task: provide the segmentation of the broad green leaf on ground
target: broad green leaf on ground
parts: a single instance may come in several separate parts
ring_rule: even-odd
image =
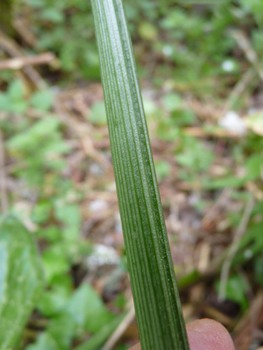
[[[31,345],[27,346],[26,350],[61,350],[55,339],[52,336],[52,335],[47,332],[44,332],[44,333],[40,335],[36,343],[35,343]]]
[[[107,122],[105,107],[104,102],[102,101],[96,103],[92,106],[91,111],[89,118],[92,123],[98,125],[105,125]]]
[[[20,99],[22,99],[25,95],[25,88],[23,83],[22,80],[17,79],[17,80],[12,81],[8,88],[8,89],[7,93],[10,98],[14,101]]]
[[[77,350],[94,350],[98,349],[98,347],[104,343],[115,330],[121,322],[125,316],[125,312],[124,314],[119,315],[110,322],[104,326],[103,325],[102,329],[87,341],[82,344],[76,348],[74,349]]]
[[[52,246],[45,251],[42,256],[45,275],[48,284],[50,284],[51,283],[53,278],[59,275],[60,275],[64,274],[68,272],[70,268],[70,264],[69,259],[68,259],[59,243],[57,243]]]
[[[230,277],[229,276],[226,287],[226,299],[231,300],[239,304],[244,311],[248,306],[248,302],[246,294],[248,287],[246,282],[242,276],[238,275],[234,275]],[[217,281],[216,285],[216,289],[219,290],[219,281]]]
[[[57,219],[64,223],[65,226],[63,234],[64,238],[71,240],[74,239],[78,239],[80,231],[81,231],[81,216],[79,206],[75,204],[66,204],[68,205],[63,205],[61,206],[57,205],[55,209],[55,215]]]
[[[95,349],[105,341],[115,329],[123,318],[124,314],[115,316],[106,308],[101,298],[96,292],[90,284],[84,283],[66,300],[64,292],[64,299],[59,300],[62,296],[61,291],[54,289],[53,294],[54,299],[51,303],[57,302],[58,306],[57,310],[51,305],[45,296],[47,296],[47,291],[44,295],[41,308],[46,316],[53,316],[47,327],[45,332],[38,337],[36,343],[31,346],[27,347],[27,350],[37,350],[48,349],[49,344],[59,350],[66,350],[70,348],[73,338],[79,338],[86,336],[86,332],[94,334],[88,341],[83,343],[83,347],[90,350]],[[47,310],[51,311],[48,315]]]
[[[53,102],[54,96],[54,94],[49,90],[41,90],[43,91],[39,91],[32,95],[30,102],[32,106],[39,110],[48,111],[51,107]]]
[[[263,167],[263,159],[261,155],[262,154],[254,154],[248,158],[245,164],[246,172],[247,170],[246,179],[251,181],[256,180],[256,179],[261,177],[261,175]]]
[[[0,338],[0,349],[8,349],[14,347],[39,297],[43,287],[43,276],[40,262],[35,244],[30,234],[14,216],[8,216],[0,223],[0,323],[1,327]]]
[[[57,343],[60,350],[65,350],[70,349],[73,338],[75,333],[76,327],[76,325],[73,318],[69,317],[67,313],[63,313],[57,317],[52,319],[49,324],[47,328],[47,332],[56,342]]]
[[[62,312],[69,298],[67,294],[64,292],[59,290],[59,291],[51,289],[44,292],[42,296],[41,300],[37,306],[37,308],[41,313],[43,316],[50,317],[54,317],[57,315],[61,312]]]
[[[191,170],[191,172],[203,172],[208,170],[212,163],[214,158],[214,153],[210,150],[205,148],[200,142],[196,142],[195,140],[188,140],[190,141],[188,145],[187,144],[183,152],[176,155],[176,160],[178,164],[182,165],[182,166]]]
[[[25,91],[23,84],[21,80],[14,80],[10,84],[6,93],[1,93],[0,96],[0,110],[5,111],[19,113],[24,113],[28,105],[24,97]]]
[[[262,111],[261,111],[254,114],[247,116],[244,120],[248,129],[252,130],[255,134],[257,134],[261,136],[263,136],[263,115]]]
[[[7,144],[9,150],[13,152],[30,151],[36,147],[42,142],[42,144],[44,140],[48,140],[52,136],[53,138],[58,135],[56,134],[60,124],[58,119],[54,116],[50,116],[38,121],[30,128],[26,130],[22,133],[16,135],[10,139]]]
[[[93,333],[97,332],[106,324],[113,319],[113,315],[110,312],[104,305],[102,300],[95,291],[89,284],[83,284],[74,294],[68,304],[66,308],[66,312],[74,319],[77,325],[86,331]]]
[[[166,161],[159,161],[155,163],[155,168],[157,176],[157,177],[159,180],[163,180],[166,176],[168,176],[171,171],[171,169],[170,164]]]
[[[183,101],[179,94],[173,93],[169,94],[166,94],[162,99],[162,103],[165,109],[169,111],[173,111],[174,110],[182,107],[183,105]]]

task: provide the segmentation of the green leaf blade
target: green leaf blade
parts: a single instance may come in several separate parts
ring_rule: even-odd
[[[0,349],[7,349],[14,347],[41,292],[43,287],[42,271],[36,248],[30,233],[12,216],[8,216],[1,221],[0,230],[0,320],[1,329],[0,336]]]
[[[101,71],[109,130],[116,183],[128,262],[142,349],[147,350],[180,350],[189,349],[173,267],[154,167],[140,90],[136,75],[134,59],[121,0],[92,0],[101,65]]]

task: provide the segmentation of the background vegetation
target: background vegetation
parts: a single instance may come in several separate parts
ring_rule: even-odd
[[[14,214],[11,219],[0,227],[0,238],[7,232],[21,231],[20,220],[37,242],[45,277],[45,287],[17,345],[17,349],[38,350],[64,350],[127,349],[138,340],[127,270],[110,153],[93,20],[90,2],[85,0],[17,0],[0,3],[7,8],[0,15],[1,30],[0,35],[0,190],[2,213]],[[176,274],[178,278],[186,321],[202,317],[210,317],[222,322],[232,333],[237,350],[258,349],[263,343],[263,293],[263,190],[262,186],[263,106],[263,4],[262,0],[216,1],[176,1],[134,0],[124,2],[133,42],[161,194]],[[25,65],[26,57],[47,54],[41,65]],[[121,322],[123,326],[112,343],[104,344]],[[9,59],[19,57],[20,66],[16,70]],[[35,253],[32,249],[29,263],[36,266]],[[15,308],[25,301],[17,296]],[[12,251],[13,262],[19,247]],[[29,276],[29,267],[21,275]],[[34,289],[37,296],[39,286]]]

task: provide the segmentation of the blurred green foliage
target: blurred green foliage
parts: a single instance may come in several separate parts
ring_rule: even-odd
[[[138,42],[138,46],[135,50],[137,60],[140,65],[144,55],[155,61],[155,81],[167,79],[176,79],[176,85],[186,90],[190,84],[194,92],[216,96],[217,92],[225,86],[228,75],[240,75],[239,62],[231,59],[231,52],[236,45],[234,40],[229,33],[229,29],[247,25],[253,38],[253,48],[262,55],[262,48],[263,34],[260,29],[261,24],[262,2],[257,0],[249,1],[213,1],[206,5],[199,1],[193,2],[179,2],[179,6],[174,6],[175,1],[135,0],[130,5],[129,1],[124,1],[128,20],[133,39]],[[16,0],[21,12],[30,17],[30,23],[35,33],[39,39],[36,47],[37,51],[48,50],[56,52],[60,58],[62,70],[68,73],[65,77],[99,79],[99,62],[95,39],[93,20],[90,1],[80,0],[59,0],[55,2],[48,0]],[[230,59],[233,64],[227,70],[221,69]],[[139,70],[144,76],[148,74],[147,66]],[[253,16],[258,24],[258,28],[253,26]],[[215,78],[221,74],[220,85]],[[163,61],[166,61],[164,69]]]
[[[245,202],[247,198],[247,184],[252,182],[260,188],[262,184],[262,155],[263,141],[262,136],[252,130],[239,140],[226,140],[224,145],[233,163],[224,165],[218,175],[211,172],[212,167],[217,165],[217,148],[221,141],[204,140],[188,135],[184,130],[190,126],[201,126],[202,130],[208,130],[212,125],[204,125],[192,109],[184,103],[185,95],[198,98],[205,104],[211,101],[218,107],[225,102],[233,88],[249,67],[231,34],[231,29],[244,29],[251,39],[251,45],[263,65],[263,2],[258,0],[190,1],[124,0],[130,30],[132,35],[139,76],[144,81],[151,81],[151,87],[161,91],[157,99],[144,95],[144,105],[152,138],[168,144],[173,141],[172,155],[175,161],[177,173],[174,182],[194,183],[196,191],[204,191],[215,197],[226,187],[232,188],[232,195]],[[123,313],[117,315],[107,309],[102,299],[88,282],[76,285],[71,274],[73,267],[83,261],[92,251],[92,244],[80,235],[83,220],[80,210],[80,203],[84,195],[65,174],[67,170],[67,157],[72,153],[72,146],[66,139],[66,125],[52,112],[56,89],[49,88],[37,91],[28,88],[15,72],[0,71],[1,86],[0,101],[0,127],[4,134],[7,153],[11,160],[8,174],[23,184],[22,198],[34,203],[26,213],[16,205],[17,194],[11,194],[9,211],[25,222],[27,218],[33,225],[33,233],[41,246],[42,263],[47,287],[36,306],[37,314],[47,322],[47,328],[37,336],[35,343],[27,346],[27,350],[67,350],[80,343],[78,350],[97,350],[123,319]],[[37,45],[33,48],[25,48],[28,54],[50,50],[58,55],[60,68],[46,68],[41,71],[49,84],[66,88],[83,81],[100,80],[99,63],[90,2],[85,0],[14,0],[14,13],[24,18],[37,38]],[[240,242],[233,266],[246,263],[252,265],[252,279],[258,286],[262,286],[263,262],[263,202],[259,199],[252,214],[247,232]],[[248,289],[253,288],[235,269],[227,284],[227,298],[236,302],[242,312],[248,307]],[[95,102],[87,118],[96,128],[106,124],[106,116],[103,102]],[[155,166],[160,183],[174,176],[173,170],[168,160],[157,160]],[[247,98],[253,91],[253,87],[230,107],[237,110],[244,108]],[[235,229],[242,217],[242,213],[233,212],[228,215],[231,229]],[[123,310],[126,301],[120,293],[115,300],[118,309]],[[200,202],[195,206],[202,215],[206,205]],[[255,117],[262,124],[262,114]],[[127,346],[119,346],[118,350],[125,350]],[[240,173],[235,170],[242,168]]]

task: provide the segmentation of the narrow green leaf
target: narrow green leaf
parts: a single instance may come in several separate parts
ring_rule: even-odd
[[[0,223],[0,326],[1,330],[0,335],[0,349],[8,349],[14,347],[37,301],[42,289],[43,285],[42,271],[36,247],[30,233],[25,229],[17,219],[12,216],[8,216]]]
[[[112,153],[115,176],[129,269],[142,350],[185,350],[189,348],[173,267],[165,224],[153,162],[144,112],[140,91],[136,75],[134,59],[121,0],[92,0],[101,67],[101,71]]]

